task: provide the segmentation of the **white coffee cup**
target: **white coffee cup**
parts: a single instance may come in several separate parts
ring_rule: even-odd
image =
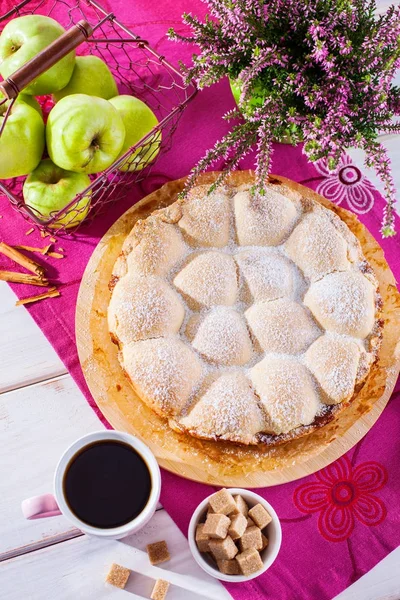
[[[63,514],[72,524],[86,534],[104,538],[120,539],[141,529],[152,517],[156,509],[159,500],[161,488],[161,478],[159,466],[154,456],[148,447],[136,437],[124,432],[106,430],[90,433],[76,440],[62,455],[56,467],[54,478],[54,494],[45,494],[24,500],[21,505],[23,514],[27,519],[34,519],[50,517]],[[145,507],[133,520],[121,526],[104,529],[92,526],[80,520],[70,509],[64,494],[63,483],[65,472],[72,458],[85,447],[99,441],[119,441],[131,446],[144,460],[148,468],[151,478],[151,490],[149,498]]]

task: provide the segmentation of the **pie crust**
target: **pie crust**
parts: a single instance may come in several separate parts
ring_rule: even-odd
[[[263,444],[274,445],[307,434],[328,422],[355,398],[376,359],[381,337],[381,302],[376,277],[363,255],[359,242],[347,226],[335,213],[280,181],[271,179],[262,198],[251,196],[249,185],[227,186],[208,194],[208,185],[196,186],[187,196],[137,222],[125,241],[110,282],[112,293],[108,314],[110,336],[119,348],[119,361],[141,399],[168,422],[172,428],[203,439],[224,440],[247,445]]]

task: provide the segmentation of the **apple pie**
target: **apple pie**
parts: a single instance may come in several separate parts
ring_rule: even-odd
[[[138,222],[126,239],[114,267],[110,288],[112,292],[108,313],[109,330],[113,341],[118,345],[120,363],[139,397],[175,429],[202,439],[221,440],[248,445],[280,443],[304,435],[325,424],[355,398],[376,359],[381,337],[381,302],[376,278],[355,236],[337,215],[317,202],[303,197],[296,187],[271,179],[264,196],[252,196],[249,185],[222,187],[208,194],[208,185],[197,185],[186,197]]]

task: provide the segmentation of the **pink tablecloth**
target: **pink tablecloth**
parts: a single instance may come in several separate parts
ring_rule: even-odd
[[[227,586],[234,599],[241,600],[328,600],[359,578],[398,545],[400,536],[400,475],[398,470],[400,429],[400,386],[396,390],[383,414],[367,436],[349,453],[324,470],[302,480],[281,486],[259,490],[273,505],[282,521],[283,543],[278,559],[267,573],[250,583]],[[132,204],[167,181],[184,176],[209,147],[228,129],[221,116],[234,105],[228,84],[225,80],[211,89],[201,92],[185,112],[174,139],[173,149],[158,161],[150,177],[86,229],[82,230],[75,240],[61,240],[68,258],[61,261],[49,259],[49,274],[63,285],[62,297],[29,306],[29,312],[55,348],[92,407],[99,414],[83,378],[76,351],[74,327],[75,304],[81,277],[90,256],[98,241],[113,222]],[[277,145],[274,154],[273,171],[316,189],[334,201],[359,213],[361,219],[378,239],[383,200],[349,159],[345,158],[335,174],[329,174],[323,163],[316,166],[308,164],[299,148]],[[189,51],[167,41],[164,33],[171,25],[180,27],[180,16],[183,11],[204,12],[204,5],[200,1],[162,0],[155,2],[126,2],[122,0],[108,0],[105,4],[137,32],[151,41],[176,64],[178,57],[189,59]],[[162,503],[185,534],[192,511],[200,500],[211,492],[209,487],[186,481],[163,471]],[[43,241],[35,232],[27,239],[24,234],[28,227],[25,221],[11,209],[6,198],[0,197],[0,238],[11,244],[41,245]],[[393,271],[400,277],[400,237],[381,242]],[[22,286],[14,286],[15,293],[20,297],[31,295],[32,289]],[[252,167],[254,157],[248,156],[241,165],[242,169]],[[0,260],[0,269],[11,265],[3,256]],[[10,0],[1,5],[13,5]]]

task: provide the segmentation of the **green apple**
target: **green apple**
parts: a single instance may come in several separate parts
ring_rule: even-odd
[[[118,89],[114,78],[107,66],[99,57],[91,55],[86,56],[80,56],[76,57],[75,66],[70,80],[66,87],[52,95],[55,102],[68,95],[81,93],[108,99],[118,95]]]
[[[40,115],[42,118],[42,110],[40,105],[38,101],[32,96],[31,96],[24,94],[19,94],[15,102],[16,103],[24,102],[36,110]],[[4,99],[4,95],[0,92],[0,102]],[[0,107],[0,114],[6,113],[5,112],[5,110]]]
[[[42,157],[45,143],[45,128],[43,120],[41,116],[36,109],[24,102],[19,97],[11,109],[0,140],[0,179],[6,179],[26,175],[36,168]],[[0,127],[4,120],[4,115],[11,101],[7,101],[6,103],[0,106]]]
[[[125,129],[122,119],[114,106],[104,99],[82,94],[75,94],[61,99],[51,111],[47,122],[46,133],[47,147],[49,155],[55,164],[67,170],[88,173],[96,173],[109,167],[119,154],[123,145],[125,137]]]
[[[27,177],[23,187],[23,193],[25,204],[31,208],[37,210],[44,219],[50,218],[52,213],[60,211],[74,199],[76,195],[81,193],[91,184],[88,175],[64,170],[56,165],[49,159],[42,160],[35,170]],[[67,214],[49,226],[54,227],[63,225],[69,228],[78,225],[86,216],[89,210],[91,191],[69,209]]]
[[[40,15],[26,15],[10,21],[4,28],[0,37],[0,73],[4,79],[8,77],[48,46],[65,32],[64,28],[52,18]],[[75,52],[72,51],[47,71],[40,75],[23,90],[25,94],[36,95],[43,95],[52,93],[66,86],[71,78],[75,62]]]
[[[110,102],[118,111],[122,118],[126,131],[125,141],[121,151],[120,156],[122,155],[138,142],[158,124],[157,118],[150,108],[142,101],[130,95],[121,95],[111,99]],[[129,158],[127,162],[120,167],[120,171],[138,171],[144,168],[148,163],[153,161],[158,154],[161,141],[161,132],[157,131],[151,139],[145,143],[146,149],[139,147]]]
[[[43,115],[41,106],[34,96],[32,96],[25,94],[19,94],[17,101],[25,102],[27,104],[36,110],[40,115],[41,116]]]

